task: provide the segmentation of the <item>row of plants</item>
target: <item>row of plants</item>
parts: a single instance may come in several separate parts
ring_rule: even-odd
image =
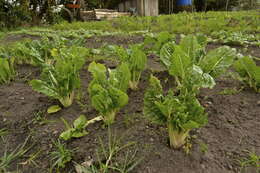
[[[103,120],[106,125],[111,125],[115,119],[116,113],[128,103],[127,89],[137,90],[139,81],[142,73],[145,70],[147,61],[147,54],[152,53],[157,54],[170,75],[174,76],[176,85],[165,93],[159,81],[155,76],[151,75],[150,80],[150,86],[145,93],[144,104],[144,113],[157,122],[167,125],[169,130],[169,135],[172,147],[177,148],[183,145],[191,129],[200,127],[206,124],[207,120],[204,109],[200,104],[197,98],[200,88],[212,88],[215,84],[215,78],[221,75],[233,64],[239,75],[240,79],[259,92],[260,81],[259,78],[259,68],[251,57],[238,57],[235,50],[225,46],[206,52],[207,38],[202,35],[194,36],[189,35],[183,38],[178,45],[176,44],[172,35],[166,32],[163,32],[156,35],[147,35],[143,44],[133,45],[126,49],[119,46],[109,46],[110,54],[117,57],[119,64],[115,69],[106,68],[105,65],[94,62],[90,63],[88,69],[92,76],[92,80],[88,87],[89,94],[93,108],[97,110],[101,116],[95,120]],[[90,55],[92,50],[79,46],[71,46],[73,44],[66,39],[60,40],[57,38],[51,41],[47,37],[43,39],[30,42],[20,43],[16,50],[9,54],[2,51],[1,56],[5,57],[0,64],[2,71],[0,71],[2,84],[8,82],[13,78],[15,73],[14,66],[14,62],[19,64],[26,63],[36,65],[40,67],[42,72],[40,78],[30,81],[30,84],[34,90],[44,94],[59,101],[63,107],[68,107],[72,104],[76,89],[80,87],[80,79],[79,74],[81,69]],[[82,124],[75,123],[75,128],[84,129],[89,122],[81,117],[79,122],[85,122]],[[47,112],[53,113],[61,109],[59,106],[51,106]],[[65,140],[69,137],[63,137]]]
[[[9,83],[15,76],[15,64],[30,64],[41,68],[41,72],[40,79],[35,79],[29,82],[35,91],[42,93],[50,98],[58,100],[61,104],[52,106],[48,109],[48,113],[54,113],[62,109],[61,106],[66,108],[72,105],[76,90],[81,87],[80,71],[87,60],[92,60],[92,56],[105,54],[109,56],[115,57],[118,62],[118,66],[113,69],[108,68],[104,65],[94,61],[89,64],[88,70],[92,76],[92,79],[88,86],[88,91],[92,106],[100,115],[88,121],[83,114],[76,119],[71,126],[64,119],[67,129],[59,137],[65,140],[81,137],[88,134],[86,130],[87,126],[98,121],[103,121],[105,125],[110,126],[114,123],[117,114],[123,107],[127,105],[129,100],[128,93],[129,88],[134,91],[138,89],[138,84],[141,77],[142,73],[146,68],[147,60],[147,55],[152,54],[159,56],[161,62],[170,75],[174,77],[175,85],[166,91],[161,84],[160,80],[151,74],[149,81],[149,86],[146,90],[144,98],[144,108],[143,113],[153,122],[166,126],[169,134],[170,146],[173,148],[181,148],[186,142],[191,130],[202,127],[207,124],[207,114],[197,98],[201,88],[213,88],[216,84],[215,79],[224,73],[231,65],[238,73],[239,79],[251,87],[255,89],[256,92],[260,92],[260,67],[256,65],[252,57],[238,55],[235,50],[225,46],[206,52],[207,38],[202,35],[193,36],[189,35],[182,38],[179,44],[176,44],[175,37],[167,32],[162,32],[158,34],[148,34],[142,44],[131,45],[128,49],[118,46],[110,45],[100,49],[90,49],[83,47],[85,41],[79,40],[70,40],[58,37],[50,38],[46,37],[40,40],[28,41],[16,44],[16,46],[8,49],[1,49],[0,70],[0,83]]]
[[[208,35],[212,32],[222,30],[237,32],[248,33],[255,33],[259,31],[259,24],[258,15],[257,11],[241,11],[237,12],[217,12],[195,13],[180,13],[172,15],[164,15],[153,17],[152,16],[146,17],[123,17],[116,19],[112,21],[86,22],[75,22],[70,24],[66,22],[54,25],[49,28],[56,30],[77,30],[81,29],[90,30],[100,30],[113,32],[118,31],[128,32],[132,31],[149,30],[150,32],[154,32],[167,31],[172,33],[176,33],[189,34],[194,33],[201,32]]]

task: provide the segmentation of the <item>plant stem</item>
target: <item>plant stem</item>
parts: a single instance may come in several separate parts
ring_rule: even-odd
[[[138,82],[134,81],[129,81],[129,87],[133,90],[137,90],[138,88]]]
[[[115,119],[115,117],[116,111],[112,111],[107,113],[103,116],[103,120],[106,125],[110,125],[114,123]]]
[[[177,149],[181,147],[185,144],[185,140],[189,133],[189,131],[181,132],[180,132],[175,129],[174,128],[172,124],[173,123],[168,123],[168,130],[170,143],[170,147]]]
[[[59,100],[61,104],[65,107],[67,107],[71,106],[74,98],[74,91],[67,96],[60,99]]]

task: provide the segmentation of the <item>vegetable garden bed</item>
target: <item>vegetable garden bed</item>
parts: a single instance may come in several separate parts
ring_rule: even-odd
[[[80,138],[74,138],[67,141],[62,141],[73,153],[70,160],[64,168],[58,170],[63,173],[75,172],[84,173],[79,165],[87,167],[93,165],[97,167],[101,165],[99,161],[105,164],[108,160],[106,155],[102,155],[102,148],[107,148],[107,144],[114,144],[115,148],[125,147],[117,152],[109,162],[115,166],[121,168],[125,166],[132,172],[143,173],[171,173],[175,172],[186,173],[235,173],[239,172],[252,173],[259,171],[259,159],[256,165],[246,163],[252,159],[249,155],[255,153],[259,155],[260,151],[260,138],[259,134],[260,128],[260,94],[255,92],[252,88],[246,87],[240,82],[231,78],[228,72],[216,79],[216,86],[212,89],[201,89],[198,97],[201,104],[205,108],[208,115],[208,124],[201,128],[192,130],[186,144],[179,150],[170,148],[167,129],[162,125],[151,123],[143,114],[145,92],[149,86],[149,80],[151,73],[160,80],[166,93],[174,84],[174,79],[162,65],[157,56],[149,55],[147,67],[142,74],[137,90],[128,90],[129,103],[118,112],[115,123],[108,128],[102,122],[95,122],[86,128],[88,134]],[[89,120],[96,117],[99,113],[92,107],[88,88],[93,76],[87,69],[92,60],[88,60],[80,70],[81,87],[77,90],[73,104],[69,107],[51,115],[46,112],[50,106],[59,104],[59,102],[35,91],[27,83],[32,80],[40,78],[41,68],[23,64],[16,67],[17,75],[14,80],[7,84],[0,85],[0,131],[1,136],[0,149],[0,156],[21,149],[21,144],[25,144],[23,154],[8,165],[8,170],[27,173],[59,172],[56,168],[51,169],[53,165],[51,153],[57,150],[53,141],[57,141],[60,135],[66,128],[63,119],[70,124],[82,114]],[[104,43],[122,45],[127,48],[129,44],[141,43],[145,40],[142,35],[135,36],[97,36],[86,39],[85,47],[99,49]],[[242,53],[260,58],[259,46],[250,46]],[[102,59],[96,61],[114,69],[119,63],[112,58]],[[210,43],[207,47],[207,52],[223,45],[216,43]],[[242,52],[243,46],[233,46]],[[255,61],[259,66],[259,61]],[[101,149],[101,154],[97,154]]]

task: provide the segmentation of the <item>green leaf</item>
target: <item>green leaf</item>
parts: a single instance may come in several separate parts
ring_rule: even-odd
[[[129,69],[127,64],[126,63],[122,63],[122,64],[118,66],[115,70],[110,70],[109,77],[109,82],[112,86],[121,90],[122,91],[126,92],[128,88],[130,79],[131,77],[131,73]]]
[[[190,120],[192,121],[189,121],[181,126],[186,130],[194,129],[195,128],[199,128],[200,126],[197,122]]]
[[[166,67],[168,70],[171,65],[171,59],[174,52],[175,43],[173,42],[169,42],[165,44],[164,44],[160,51],[160,59],[165,67]]]
[[[88,132],[84,130],[82,131],[75,131],[72,133],[72,137],[79,138],[84,136],[88,134]]]
[[[74,122],[73,124],[74,128],[79,129],[84,128],[84,127],[87,122],[87,120],[85,116],[84,115],[80,115]]]
[[[61,110],[61,107],[58,105],[52,105],[54,106],[50,106],[47,111],[48,115],[49,114],[55,113]]]
[[[203,70],[205,73],[209,73],[211,76],[216,77],[224,73],[233,63],[237,55],[235,50],[226,46],[224,46],[210,51],[202,60],[199,64],[199,65]]]
[[[46,82],[39,80],[33,80],[29,82],[31,83],[30,84],[34,90],[44,94],[50,97],[59,98],[59,95],[54,88],[50,88],[52,87]]]
[[[63,140],[67,140],[71,139],[73,133],[75,129],[71,128],[72,129],[69,129],[65,131],[60,134],[60,138],[65,139]]]
[[[179,78],[183,79],[185,78],[187,69],[191,66],[191,59],[187,53],[183,51],[181,47],[179,46],[175,46],[173,55],[172,56],[172,63],[170,67],[169,72],[171,75],[181,77]]]
[[[181,40],[179,45],[183,51],[188,55],[186,56],[189,56],[191,61],[195,63],[199,60],[199,56],[200,56],[202,49],[203,51],[203,46],[199,44],[199,43],[196,36],[190,35],[189,35],[185,37]],[[201,43],[201,40],[200,41]]]

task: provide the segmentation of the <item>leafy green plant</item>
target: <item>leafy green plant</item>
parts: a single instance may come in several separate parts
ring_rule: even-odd
[[[155,77],[151,75],[150,81],[150,85],[145,94],[144,101],[144,114],[150,118],[154,121],[160,124],[167,125],[168,129],[169,136],[170,142],[170,146],[174,148],[178,148],[182,147],[185,143],[186,138],[189,136],[189,133],[192,129],[201,127],[207,123],[207,117],[205,113],[204,114],[204,109],[194,95],[187,95],[177,94],[173,92],[173,90],[168,91],[167,95],[163,95],[163,90],[159,80]]]
[[[253,88],[256,92],[260,92],[260,67],[256,65],[255,61],[251,57],[247,56],[243,56],[243,57],[238,59],[234,64],[234,67],[236,71],[239,75],[239,80],[240,80],[248,85]]]
[[[85,129],[88,125],[94,123],[94,122],[102,120],[102,116],[101,118],[100,116],[88,121],[84,115],[80,115],[73,123],[73,126],[71,126],[65,121],[67,120],[62,119],[62,120],[67,128],[68,129],[60,134],[60,138],[65,139],[63,140],[68,140],[72,138],[78,138],[87,135],[88,133]]]
[[[160,58],[162,62],[166,67],[171,75],[175,77],[178,87],[182,89],[183,92],[185,90],[190,92],[197,93],[200,87],[204,87],[212,88],[215,84],[214,78],[224,73],[233,63],[236,56],[235,50],[225,46],[212,50],[206,53],[205,48],[207,42],[205,37],[201,36],[194,36],[188,35],[182,39],[179,45],[174,44],[170,43],[166,43],[162,48],[160,54]]]
[[[10,58],[11,57],[7,58],[0,58],[0,84],[7,83],[9,83],[14,77],[16,73],[14,67],[14,58]]]
[[[72,104],[74,96],[75,89],[80,87],[79,71],[85,62],[85,57],[88,52],[85,48],[77,47],[73,47],[69,48],[63,48],[59,50],[53,50],[53,55],[55,60],[55,64],[45,67],[41,76],[41,80],[31,80],[30,84],[34,90],[44,94],[52,98],[59,100],[64,107],[68,107]]]
[[[131,77],[129,83],[129,87],[133,90],[139,89],[138,88],[138,83],[139,83],[142,72],[145,70],[147,61],[147,57],[146,55],[141,48],[141,46],[139,45],[133,45],[128,49],[124,49],[123,47],[117,46],[113,46],[113,48],[116,54],[119,58],[121,62],[127,64],[131,74]]]
[[[113,123],[115,118],[116,113],[124,106],[128,103],[128,96],[126,92],[130,78],[130,72],[126,64],[122,64],[113,70],[107,69],[103,64],[95,63],[97,62],[92,62],[87,69],[92,73],[93,79],[90,84],[88,90],[90,97],[92,105],[101,115],[103,118],[104,122],[108,125]],[[107,70],[110,73],[107,77]]]
[[[59,173],[60,168],[65,168],[66,164],[72,160],[73,152],[72,150],[67,149],[65,144],[62,144],[59,140],[56,142],[54,141],[53,143],[57,150],[52,152],[51,153],[51,158],[52,156],[51,161],[53,162],[51,168],[51,173],[52,171],[56,166],[56,168]]]
[[[155,34],[152,33],[146,34],[143,45],[144,47],[144,49],[148,49],[148,52],[153,53],[157,55],[159,55],[161,49],[164,44],[170,42],[174,43],[175,36],[166,31]]]

